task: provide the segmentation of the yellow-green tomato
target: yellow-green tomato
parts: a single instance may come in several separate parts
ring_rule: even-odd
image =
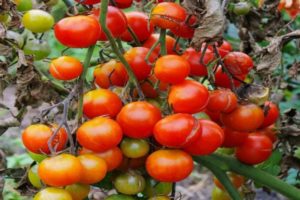
[[[112,195],[111,195],[105,198],[105,200],[134,200],[136,199],[130,196],[119,194],[114,194]]]
[[[54,24],[54,20],[53,16],[45,11],[36,9],[35,9],[27,11],[23,16],[22,21],[22,22],[25,28],[35,33],[42,33],[51,29]]]
[[[35,39],[28,39],[23,49],[26,56],[27,55],[33,55],[34,59],[36,60],[40,60],[47,57],[51,52],[51,50],[49,44],[45,41],[43,41]]]
[[[156,197],[152,197],[147,200],[172,200],[167,196],[154,196]]]
[[[145,179],[140,175],[134,172],[130,171],[131,172],[124,173],[117,176],[114,182],[114,185],[117,191],[123,194],[130,195],[134,195],[143,191],[145,187]]]
[[[139,158],[144,156],[148,153],[150,148],[149,144],[146,140],[140,139],[124,138],[120,146],[123,153],[126,157],[131,158]]]
[[[72,196],[66,190],[59,188],[47,187],[49,188],[46,188],[37,193],[34,197],[33,200],[72,200]]]
[[[28,151],[29,156],[35,161],[39,163],[46,158],[47,158],[47,156],[42,154],[38,154]]]
[[[22,12],[23,11],[27,11],[32,9],[32,0],[16,0],[15,2],[17,6],[17,10]]]
[[[28,173],[28,178],[31,184],[35,187],[39,189],[43,187],[43,185],[39,176],[38,175],[38,165],[35,165],[31,167]]]
[[[172,189],[172,183],[168,182],[160,182],[158,183],[152,179],[148,179],[147,181],[146,179],[146,186],[144,191],[143,192],[144,195],[148,197],[152,197],[158,195],[167,195],[171,193]]]
[[[88,195],[90,191],[90,185],[84,184],[71,184],[73,185],[66,186],[65,190],[69,192],[71,195],[73,199],[74,200],[81,200],[85,199]]]
[[[217,187],[214,187],[212,191],[212,196],[211,200],[231,200],[231,199],[228,193],[227,192],[222,190]]]

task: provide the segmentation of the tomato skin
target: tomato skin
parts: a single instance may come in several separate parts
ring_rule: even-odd
[[[253,67],[254,66],[252,58],[250,57],[246,54],[242,52],[230,52],[225,56],[223,61],[226,68],[234,75],[239,75],[248,74],[249,72]]]
[[[158,79],[163,82],[172,84],[176,84],[181,82],[185,80],[185,79],[188,75],[190,71],[190,66],[188,62],[183,58],[179,56],[175,55],[166,55],[161,57],[156,61],[154,69],[154,73],[157,78]]]
[[[121,141],[123,135],[122,130],[118,123],[111,119],[103,117],[97,117],[82,124],[77,130],[76,137],[77,135],[77,140],[79,144],[86,148],[96,152],[103,152],[117,146]]]
[[[72,197],[72,200],[82,200],[86,198],[87,198],[88,195],[90,191],[90,185],[84,184],[74,184],[66,186],[65,190],[69,192]]]
[[[153,24],[149,22],[148,17],[145,13],[141,12],[133,11],[134,12],[129,12],[125,14],[127,19],[128,25],[133,31],[139,40],[140,41],[144,41],[148,39],[153,32],[154,29]],[[131,35],[127,29],[121,36],[121,39],[128,42],[134,41]]]
[[[211,120],[220,125],[222,125],[222,123],[220,119],[221,113],[222,112],[218,112],[214,111],[214,112],[207,109],[205,109],[204,112],[208,115]]]
[[[228,173],[227,174],[230,180],[234,187],[238,189],[239,188],[245,183],[245,178],[243,176],[233,173],[230,172]],[[215,184],[219,189],[224,190],[225,190],[225,189],[222,183],[215,177],[214,176],[214,180],[213,178]]]
[[[73,48],[86,48],[95,44],[100,36],[100,32],[101,28],[99,22],[95,18],[88,16],[79,16],[81,15],[77,16],[68,17],[61,19],[59,22],[58,21],[54,27],[54,31],[56,39],[62,44],[68,47]],[[76,26],[73,25],[76,24]]]
[[[128,172],[126,173],[121,174],[115,179],[114,184],[114,185],[117,191],[121,193],[129,195],[133,195],[143,191],[145,187],[145,179],[140,175],[136,173],[132,172]]]
[[[218,89],[210,92],[209,96],[209,100],[206,108],[211,111],[223,112],[228,113],[232,111],[236,108],[238,101],[237,97],[236,96],[231,90],[225,89]]]
[[[68,56],[62,56],[58,58],[51,61],[49,71],[51,75],[55,78],[59,80],[71,80],[76,78],[80,76],[83,70],[83,67],[81,63],[78,59]]]
[[[151,75],[144,81],[140,83],[141,88],[145,96],[149,98],[155,98],[159,95],[157,91],[154,88],[154,87],[158,80],[155,76],[156,75]],[[159,91],[166,91],[168,87],[168,84],[160,81],[158,87]]]
[[[225,40],[224,39],[221,45],[220,45],[217,43],[215,43],[217,47],[218,52],[222,59],[223,58],[228,54],[228,53],[232,51],[232,47],[230,43]],[[212,51],[213,53],[213,47],[212,45],[208,45],[208,49]]]
[[[58,200],[56,199],[65,200],[73,200],[71,195],[70,194],[70,193],[63,189],[59,188],[48,187],[40,191],[34,196],[33,200],[44,200],[49,199]]]
[[[28,172],[28,179],[29,181],[34,187],[39,189],[43,187],[42,183],[38,175],[38,165],[33,165]]]
[[[143,190],[143,195],[147,196],[148,197],[154,197],[159,195],[160,196],[165,195],[169,195],[171,193],[172,189],[172,183],[168,182],[160,182],[158,183],[152,179],[147,179],[146,182],[146,186],[144,192]]]
[[[261,124],[261,128],[264,128],[269,126],[275,123],[279,116],[280,115],[279,110],[276,104],[272,103],[274,102],[266,101],[268,102],[265,102],[264,106],[266,111],[264,113],[264,120],[262,126]]]
[[[150,17],[150,20],[154,25],[164,29],[169,29],[174,28],[180,24],[181,23],[185,21],[186,17],[186,12],[184,8],[178,4],[171,2],[163,2],[158,4],[152,9]]]
[[[91,5],[96,4],[101,2],[101,0],[82,0],[84,1],[80,0],[75,0],[76,2],[86,5]]]
[[[122,107],[122,102],[118,95],[111,91],[106,89],[95,89],[97,90],[92,90],[88,92],[84,95],[83,104],[83,112],[88,118],[92,118],[100,116],[107,115],[112,118],[116,116],[118,114]]]
[[[156,180],[163,182],[176,182],[184,179],[189,176],[193,169],[193,160],[191,156],[183,151],[179,150],[158,150],[149,155],[146,161],[146,169],[149,175]]]
[[[185,80],[179,84],[173,85],[170,90],[168,98],[168,102],[176,113],[188,113],[192,114],[197,113],[203,110],[206,106],[208,102],[209,97],[209,93],[206,87],[204,86],[200,83],[196,81],[190,80]]]
[[[150,149],[150,145],[149,144],[146,140],[140,139],[138,139],[124,138],[122,142],[121,143],[120,147],[124,155],[129,158],[139,158],[144,156],[148,153]]]
[[[269,157],[272,153],[272,149],[273,147],[272,142],[268,136],[257,133],[250,133],[245,142],[240,147],[236,148],[236,151],[235,155],[239,161],[240,161],[247,164],[252,165],[258,164],[268,159]]]
[[[116,7],[123,9],[131,7],[131,6],[133,2],[133,0],[115,0]]]
[[[231,88],[230,80],[226,73],[222,71],[222,67],[220,66],[218,66],[218,67],[215,74],[215,85],[220,87],[227,88]],[[235,77],[243,81],[246,77],[246,75],[244,74],[242,75],[235,75]],[[236,88],[237,87],[241,85],[241,84],[242,83],[237,80],[233,80],[233,82]]]
[[[151,104],[147,102],[143,101],[136,101],[138,102],[133,102],[128,104],[124,106],[120,112],[117,117],[117,121],[120,125],[125,135],[132,138],[141,139],[146,138],[152,135],[152,133],[154,126],[161,118],[161,113],[159,109]]]
[[[50,14],[45,11],[36,9],[32,9],[32,10],[27,11],[22,18],[22,23],[26,29],[27,29],[35,33],[42,33],[48,31],[54,24],[54,18]]]
[[[58,127],[55,125],[47,126],[43,124],[35,124],[29,126],[23,131],[22,136],[22,140],[25,147],[30,151],[37,154],[45,153],[48,154],[50,153],[50,150],[48,146],[48,141],[50,138],[54,133]],[[52,143],[52,147],[56,147],[55,151],[59,151],[63,150],[67,141],[67,134],[64,128],[61,128],[58,132],[55,138]]]
[[[182,22],[177,26],[176,27],[171,29],[171,31],[173,34],[183,38],[189,39],[193,38],[194,33],[195,29],[190,26],[196,25],[195,24],[197,20],[195,16],[193,14],[188,21],[186,21],[187,19],[183,22]]]
[[[239,131],[250,132],[255,130],[261,126],[263,122],[264,118],[264,114],[262,109],[258,106],[254,104],[249,104],[245,105],[240,105],[236,107],[236,109],[229,113],[222,113],[221,116],[221,120],[225,126],[234,130]]]
[[[59,187],[73,184],[79,182],[82,176],[83,168],[81,164],[79,158],[78,160],[75,156],[68,154],[61,154],[54,157],[47,158],[40,163],[38,167],[38,174],[42,181],[46,184],[52,186]]]
[[[145,59],[147,54],[149,51],[149,49],[144,47],[136,47],[132,48],[126,52],[125,52],[124,56],[126,60],[129,64],[135,75],[138,80],[143,80],[147,78],[150,74],[152,67],[151,65],[147,63]],[[150,63],[153,63],[157,57],[158,56],[154,53],[151,53],[149,60]]]
[[[192,115],[188,114],[185,114],[180,113],[176,114],[170,115],[164,118],[157,122],[153,130],[154,136],[157,142],[162,145],[165,146],[173,148],[179,148],[185,146],[186,146],[192,143],[201,136],[201,126],[198,122]]]
[[[208,155],[214,152],[217,148],[221,146],[224,140],[224,133],[221,127],[217,124],[209,120],[199,120],[200,125],[202,134],[201,137],[189,145],[185,148],[183,149],[187,152],[192,155]]]
[[[224,141],[222,145],[223,147],[227,147],[229,148],[241,146],[244,143],[248,136],[248,133],[246,132],[235,131],[230,129],[231,128],[224,127],[223,129],[225,136]]]
[[[271,125],[271,126],[264,128],[258,131],[261,134],[265,135],[274,143],[276,142],[278,138],[277,137],[278,131],[277,133],[276,129],[274,125]]]
[[[207,67],[204,65],[200,63],[201,55],[202,57],[202,52],[198,52],[194,49],[193,48],[189,48],[183,53],[182,57],[188,61],[190,65],[191,69],[190,71],[190,75],[195,76],[207,76]],[[203,63],[207,65],[208,64],[212,61],[214,60],[214,56],[213,52],[208,49],[207,49],[205,54],[203,58]]]
[[[175,45],[176,41],[174,38],[168,35],[166,35],[166,44],[167,54],[175,55],[177,54],[173,49]],[[153,45],[159,38],[159,34],[153,34],[143,43],[143,47],[149,48],[150,49]],[[155,47],[153,52],[157,53],[155,54],[160,54],[160,43],[159,45]],[[177,50],[179,49],[179,45],[177,45],[175,49]]]

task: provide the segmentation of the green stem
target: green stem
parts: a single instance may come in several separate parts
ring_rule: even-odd
[[[166,43],[166,29],[161,29],[160,32],[159,40],[160,44],[160,52],[161,56],[165,55],[167,54]]]
[[[127,29],[134,41],[137,46],[142,46],[138,38],[130,26],[128,26]]]

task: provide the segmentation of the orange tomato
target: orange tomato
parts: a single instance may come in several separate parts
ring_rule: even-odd
[[[71,80],[79,77],[81,74],[83,70],[83,67],[81,63],[78,59],[68,56],[62,56],[58,58],[51,61],[49,71],[51,75],[55,78],[59,80]]]

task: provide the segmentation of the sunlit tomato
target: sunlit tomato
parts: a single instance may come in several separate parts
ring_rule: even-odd
[[[47,41],[40,40],[36,39],[28,39],[26,42],[25,47],[24,45],[23,50],[26,56],[27,55],[33,55],[34,59],[36,60],[40,60],[46,58],[51,52],[50,46],[49,45]]]
[[[237,102],[238,100],[236,96],[231,90],[225,89],[218,89],[210,92],[209,96],[209,100],[206,108],[211,111],[222,112],[228,113],[229,112],[233,111],[236,107],[238,102]]]
[[[185,21],[187,15],[185,9],[181,6],[178,4],[171,2],[164,2],[158,4],[152,9],[150,19],[153,24],[161,28],[166,29],[174,28]]]
[[[62,56],[58,58],[51,61],[49,71],[52,76],[57,79],[62,80],[71,80],[76,78],[79,77],[83,70],[83,67],[81,63],[78,59],[68,56]]]
[[[221,112],[218,112],[214,111],[214,112],[207,109],[205,109],[204,112],[208,115],[211,120],[220,125],[222,124],[221,120],[220,119]]]
[[[244,143],[248,136],[248,133],[246,132],[235,131],[230,129],[226,127],[223,128],[223,129],[225,136],[224,141],[222,145],[224,147],[236,147],[240,146]]]
[[[201,137],[189,145],[185,148],[183,149],[187,152],[193,155],[207,155],[213,153],[217,148],[221,146],[224,140],[224,133],[221,127],[217,124],[209,120],[199,120],[200,125],[202,134]]]
[[[99,116],[107,115],[110,117],[114,117],[118,114],[122,107],[122,102],[118,95],[106,89],[95,89],[97,90],[92,90],[88,92],[84,95],[83,104],[83,113],[89,118],[93,118]]]
[[[221,45],[221,46],[217,43],[216,43],[218,51],[218,52],[223,59],[231,50],[232,52],[232,47],[230,43],[225,40],[224,39]],[[213,47],[210,45],[208,45],[208,49],[212,51],[213,51]]]
[[[228,175],[231,182],[234,186],[234,187],[238,189],[239,188],[245,183],[245,178],[243,176],[230,172],[226,174]],[[214,178],[214,182],[217,187],[223,190],[225,190],[225,189],[222,183],[215,177]]]
[[[145,13],[141,12],[134,11],[126,13],[127,23],[128,21],[128,27],[130,27],[140,41],[144,41],[148,39],[152,33],[153,31],[153,27],[152,23],[149,22],[148,17]],[[127,29],[121,36],[121,39],[128,42],[133,41],[133,39],[131,35]]]
[[[258,106],[254,104],[249,104],[245,105],[239,105],[236,109],[229,113],[222,113],[221,116],[221,120],[225,126],[234,130],[239,131],[244,131],[248,132],[253,131],[260,127],[262,125],[264,118],[264,114],[262,109]]]
[[[87,5],[91,5],[96,4],[101,2],[101,0],[75,0],[76,2]]]
[[[146,161],[146,169],[149,175],[156,180],[164,182],[176,182],[184,179],[189,176],[193,169],[193,160],[191,156],[183,151],[179,150],[158,150],[149,155]]]
[[[86,198],[87,198],[88,195],[90,191],[90,185],[82,184],[71,184],[73,185],[69,185],[64,189],[69,192],[72,197],[72,200],[82,200]]]
[[[239,147],[236,148],[236,152],[235,155],[239,161],[251,165],[258,164],[268,159],[269,157],[272,153],[272,149],[273,147],[272,142],[269,137],[265,135],[257,133],[251,133],[247,138],[243,144]]]
[[[154,75],[151,75],[148,79],[140,83],[141,88],[145,96],[149,98],[155,98],[159,95],[157,91],[154,88],[154,87],[158,80],[157,79]],[[168,86],[168,84],[160,81],[158,87],[159,91],[166,91]]]
[[[167,83],[176,84],[181,82],[185,80],[185,79],[188,75],[190,71],[190,66],[188,62],[188,61],[181,57],[176,55],[166,55],[161,57],[156,61],[154,69],[154,73],[157,78],[158,79],[163,82]]]
[[[148,197],[153,197],[159,195],[157,196],[168,195],[171,193],[172,189],[172,183],[168,182],[156,182],[155,180],[151,179],[147,179],[146,182],[146,186],[144,191],[143,192],[144,195]]]
[[[215,74],[215,85],[221,87],[227,88],[231,88],[230,80],[227,74],[224,72],[223,71],[221,66],[218,66],[218,67]],[[235,77],[243,81],[246,77],[246,75],[235,75]],[[235,87],[237,87],[241,85],[241,84],[242,83],[237,80],[233,79],[233,84],[234,82]]]
[[[114,185],[117,191],[121,193],[129,195],[133,195],[143,191],[145,187],[145,179],[140,175],[136,173],[131,171],[131,172],[124,173],[117,176],[114,182]]]
[[[212,191],[212,195],[211,200],[231,200],[230,195],[225,191],[218,188],[219,187],[214,187]]]
[[[42,33],[49,30],[54,24],[54,18],[50,14],[45,11],[36,9],[33,9],[28,11],[23,15],[22,19],[22,23],[26,29],[27,29],[35,33]]]
[[[270,139],[274,144],[277,140],[277,135],[278,133],[274,125],[272,125],[270,126],[265,128],[258,131],[258,133],[265,135],[270,138]]]
[[[66,17],[57,22],[55,26],[54,27],[54,31],[56,39],[61,43],[66,46],[72,48],[86,48],[95,44],[100,36],[100,29],[101,31],[100,25],[97,19],[94,18],[89,16],[83,16],[79,15],[79,16]],[[73,25],[76,24],[76,26]]]
[[[176,40],[172,37],[168,35],[166,35],[166,44],[167,54],[177,54],[174,50],[174,48],[177,50],[179,49],[179,45],[176,46],[176,48],[175,47]],[[159,34],[153,34],[144,42],[143,47],[146,47],[150,49],[159,38]],[[153,52],[157,53],[155,54],[160,54],[160,44],[157,44],[159,45],[155,47]]]
[[[144,47],[134,47],[125,52],[124,56],[126,60],[129,64],[135,75],[138,80],[143,80],[147,78],[150,74],[151,70],[152,69],[151,64],[148,64],[145,59],[147,54],[149,51],[149,49]],[[158,56],[154,53],[151,53],[149,60],[150,63],[153,63],[157,57]]]
[[[234,75],[239,75],[248,74],[249,72],[253,67],[254,66],[252,58],[250,57],[246,54],[242,52],[230,52],[225,56],[223,61],[226,68]]]
[[[161,118],[161,113],[159,109],[151,104],[145,101],[139,101],[137,102],[133,102],[128,104],[123,107],[117,117],[117,121],[120,125],[125,135],[129,137],[134,138],[140,139],[149,137],[152,133],[154,126]]]
[[[178,84],[171,86],[171,87],[168,98],[168,102],[173,109],[175,113],[188,113],[193,114],[202,111],[208,103],[209,95],[207,88],[200,83],[196,81],[190,80],[186,80]]]
[[[40,191],[34,196],[33,200],[45,200],[49,199],[54,200],[73,200],[71,195],[70,194],[70,193],[65,190],[60,188],[55,188],[49,187]]]
[[[105,200],[134,200],[136,199],[131,196],[124,195],[120,194],[114,194],[112,195],[111,195],[105,198]]]
[[[30,182],[34,187],[39,189],[43,187],[43,185],[40,178],[39,179],[38,172],[38,165],[34,165],[29,169],[28,174],[28,178]]]
[[[132,169],[138,169],[145,166],[145,162],[147,157],[147,154],[146,156],[138,158],[128,158],[124,156],[123,159],[122,163],[121,164],[117,169],[121,171],[124,171],[125,172]]]
[[[148,153],[150,149],[150,145],[149,144],[146,140],[140,139],[124,138],[122,142],[121,143],[120,147],[124,155],[129,158],[139,158],[144,156]]]
[[[38,167],[38,174],[42,181],[46,184],[52,186],[61,187],[59,186],[64,186],[76,183],[80,181],[82,176],[83,168],[81,163],[79,159],[78,160],[75,156],[68,154],[61,154],[56,156],[48,158],[47,158],[40,163]]]
[[[133,0],[115,0],[116,7],[123,9],[131,7],[131,6],[133,2]]]
[[[183,38],[190,39],[193,37],[195,29],[191,27],[194,25],[195,25],[197,20],[195,16],[192,15],[187,22],[187,18],[184,22],[182,22],[177,26],[171,29],[171,32],[178,36]]]
[[[179,113],[177,114],[169,115],[157,122],[153,130],[154,136],[157,142],[164,146],[171,147],[179,148],[185,146],[186,146],[192,143],[200,137],[201,137],[201,127],[197,120],[191,115],[189,114],[183,114]]]
[[[46,154],[50,153],[50,151],[48,145],[48,141],[52,135],[53,135],[57,128],[57,125],[55,125],[47,126],[43,124],[35,124],[29,126],[23,131],[22,136],[22,140],[25,147],[30,151],[37,154],[42,153],[46,153]],[[64,128],[61,128],[56,135],[52,142],[52,147],[56,150],[54,151],[59,151],[63,149],[64,148],[67,141],[67,134]]]
[[[125,15],[121,10],[116,7],[112,6],[108,6],[106,21],[106,25],[107,27],[110,31],[112,35],[112,36],[116,38],[121,36],[127,29],[127,20]],[[99,9],[95,9],[93,10],[92,11],[92,15],[90,15],[94,17],[94,19],[99,20],[99,15],[101,11]],[[107,38],[103,30],[100,28],[101,31],[100,34],[99,40],[103,41],[107,40]]]
[[[190,75],[195,76],[207,76],[207,66],[204,66],[207,65],[214,59],[214,55],[213,52],[208,49],[206,51],[204,55],[203,60],[204,65],[200,62],[202,55],[202,51],[198,52],[194,49],[193,48],[189,48],[183,53],[182,57],[188,61],[190,65],[191,69],[190,71]]]
[[[279,114],[279,109],[276,104],[272,103],[274,102],[267,101],[266,103],[265,101],[264,108],[264,120],[262,125],[261,128],[267,127],[275,123],[278,118],[280,113]]]

